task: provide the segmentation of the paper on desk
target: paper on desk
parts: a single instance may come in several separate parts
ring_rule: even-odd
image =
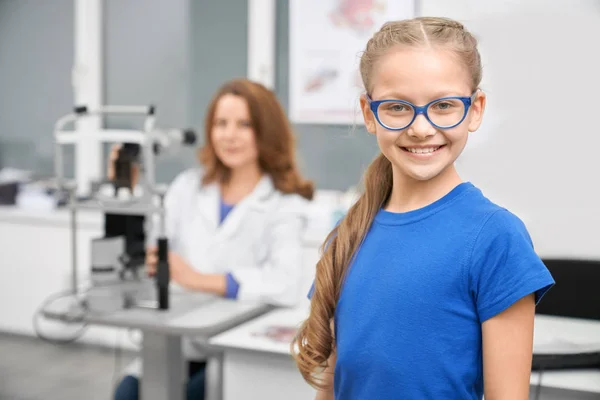
[[[252,332],[252,336],[257,337],[265,338],[277,343],[284,343],[288,344],[291,343],[297,331],[297,327],[295,326],[274,325],[270,325],[258,330]]]

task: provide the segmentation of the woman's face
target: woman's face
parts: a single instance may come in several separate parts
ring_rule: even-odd
[[[232,170],[249,167],[256,167],[258,163],[258,151],[255,134],[253,129],[248,105],[246,101],[243,97],[231,94],[225,94],[218,100],[216,108],[212,127],[211,136],[212,143],[216,154],[220,161],[228,168]]]

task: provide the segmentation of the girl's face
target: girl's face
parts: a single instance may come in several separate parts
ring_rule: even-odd
[[[434,126],[422,115],[418,115],[411,125],[401,131],[391,131],[378,123],[365,96],[361,97],[361,106],[367,129],[370,133],[375,134],[381,151],[392,164],[395,175],[417,181],[429,181],[453,167],[455,161],[466,145],[468,134],[477,130],[480,125],[485,105],[485,95],[478,91],[464,120],[458,125],[449,129],[441,129]],[[471,78],[467,69],[452,52],[430,48],[394,48],[374,65],[372,88],[370,97],[373,101],[390,99],[407,101],[417,106],[423,106],[434,100],[449,96],[468,97],[472,95]],[[398,113],[405,110],[401,106],[391,109],[389,113]],[[446,112],[447,104],[440,104],[438,109],[440,113]],[[382,113],[381,107],[379,112],[381,120]]]
[[[215,112],[211,135],[212,144],[216,154],[220,161],[227,167],[232,170],[248,167],[256,167],[258,164],[258,150],[254,131],[252,127],[250,114],[247,102],[243,97],[230,94],[225,94],[218,101]]]

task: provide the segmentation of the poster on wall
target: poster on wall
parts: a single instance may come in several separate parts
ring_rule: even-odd
[[[359,105],[359,98],[363,91],[359,70],[359,60],[368,40],[387,21],[415,17],[417,0],[290,0],[290,65],[289,69],[290,101],[290,117],[294,123],[338,124],[351,125],[363,123]]]

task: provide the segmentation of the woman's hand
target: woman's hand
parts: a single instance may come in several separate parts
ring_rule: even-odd
[[[198,282],[202,280],[202,274],[196,271],[180,256],[174,252],[170,251],[168,256],[170,279],[185,288],[198,290]],[[157,247],[152,247],[147,250],[146,257],[146,262],[148,274],[153,277],[156,273],[156,267],[158,262]]]
[[[111,146],[107,162],[107,179],[111,181],[115,179],[115,173],[114,162],[117,160],[119,151],[121,149],[122,145],[118,144],[114,144],[116,145]]]
[[[225,275],[221,274],[207,274],[201,273],[195,270],[180,256],[174,252],[169,252],[169,259],[170,279],[186,289],[211,293],[222,296],[225,295],[227,287],[227,280]],[[153,277],[156,273],[156,267],[158,260],[156,247],[151,247],[147,250],[146,257],[146,262],[148,274]]]
[[[122,147],[122,144],[116,144],[111,147],[107,162],[107,179],[112,182],[115,178],[115,169],[114,164],[118,157],[120,151]],[[136,185],[138,180],[139,172],[138,166],[134,162],[131,168],[131,174],[130,181],[133,188]]]

